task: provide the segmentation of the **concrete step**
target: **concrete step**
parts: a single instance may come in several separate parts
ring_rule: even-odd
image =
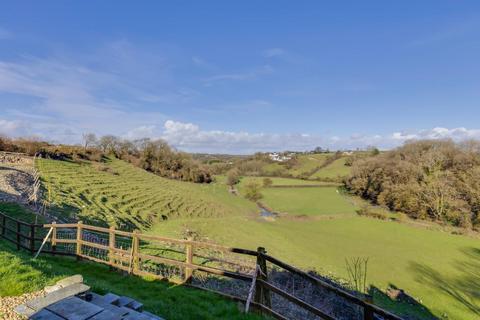
[[[129,297],[123,296],[121,296],[117,302],[114,304],[120,307],[126,307],[130,304],[134,302],[135,300]]]
[[[90,320],[123,320],[125,315],[121,310],[116,310],[104,309],[105,310],[91,318],[88,319]],[[116,308],[118,309],[118,307],[114,307]]]
[[[65,319],[45,309],[42,309],[42,310],[32,315],[27,319],[31,320],[65,320]]]
[[[128,307],[136,311],[141,312],[142,312],[143,308],[143,304],[135,300],[132,301],[132,302],[126,305]]]
[[[77,283],[71,285],[52,292],[48,294],[44,297],[40,297],[26,302],[26,306],[37,311],[38,311],[48,306],[66,298],[74,296],[78,294],[84,293],[90,289],[90,287],[85,285],[81,283]]]
[[[117,304],[120,298],[121,297],[112,293],[107,293],[107,294],[103,296],[103,300],[107,303],[112,304]]]
[[[84,320],[89,319],[94,316],[104,311],[104,308],[91,303],[85,301],[77,297],[70,297],[47,306],[45,309],[62,317],[65,319],[74,320]]]

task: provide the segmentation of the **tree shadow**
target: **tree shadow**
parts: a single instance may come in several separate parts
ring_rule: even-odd
[[[449,276],[441,273],[429,266],[411,261],[409,269],[417,275],[416,280],[424,285],[444,293],[454,299],[480,318],[480,249],[472,247],[462,248],[462,252],[469,259],[466,261],[458,261],[454,262],[455,268],[463,273],[459,276]]]
[[[396,285],[390,283],[387,291],[391,292],[388,294],[374,286],[370,286],[369,293],[373,298],[375,304],[394,313],[399,315],[406,320],[414,320],[418,319],[427,320],[433,320],[438,319],[427,307],[395,286]],[[392,291],[399,294],[396,297],[392,296]]]

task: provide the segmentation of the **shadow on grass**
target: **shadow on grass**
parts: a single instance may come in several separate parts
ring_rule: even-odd
[[[417,275],[417,281],[449,296],[454,299],[480,318],[480,248],[469,247],[461,250],[469,260],[463,261],[456,261],[454,264],[455,268],[461,272],[461,275],[454,277],[442,274],[431,267],[420,263],[412,262],[410,266],[411,270]]]
[[[433,320],[438,319],[429,309],[419,302],[412,298],[404,294],[400,297],[394,299],[388,296],[386,293],[374,286],[370,286],[369,293],[373,297],[375,304],[383,308],[401,316],[404,320],[415,320],[419,319],[426,320]],[[389,287],[393,289],[397,289],[395,285],[389,283]]]
[[[83,274],[84,282],[91,287],[93,291],[102,294],[110,292],[131,297],[143,303],[146,310],[170,320],[181,319],[233,319],[240,320],[261,319],[258,315],[244,315],[238,308],[237,304],[214,294],[195,289],[156,280],[134,276],[125,276],[117,272],[109,270],[108,266],[101,265],[85,261],[77,262],[74,258],[64,257],[44,257],[34,260],[28,254],[14,250],[12,246],[0,241],[0,261],[2,261],[2,268],[0,268],[0,276],[4,275],[6,280],[14,283],[26,282],[21,288],[33,291],[40,289],[45,285],[52,284],[62,278],[76,274]],[[16,271],[22,269],[24,274],[29,273],[30,277],[24,277]],[[11,270],[7,265],[11,261]]]

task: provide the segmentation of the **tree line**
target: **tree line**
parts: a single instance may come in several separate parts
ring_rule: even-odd
[[[107,157],[112,156],[129,162],[136,166],[166,178],[188,181],[199,183],[209,183],[213,180],[210,171],[198,161],[194,160],[189,154],[178,151],[168,145],[164,140],[147,138],[134,140],[123,139],[112,135],[107,135],[97,138],[95,134],[83,134],[82,145],[74,145],[52,144],[33,138],[21,138],[15,139],[4,137],[0,137],[0,150],[12,152],[20,152],[28,154],[32,156],[37,155],[46,158],[62,160],[76,160],[104,161]]]
[[[423,140],[408,143],[396,149],[355,161],[352,165],[352,173],[345,181],[346,188],[352,192],[376,204],[385,206],[392,210],[403,212],[414,218],[429,219],[448,223],[467,228],[480,229],[480,141],[468,141],[460,143],[456,143],[450,140]]]

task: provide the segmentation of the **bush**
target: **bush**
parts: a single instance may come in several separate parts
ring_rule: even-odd
[[[268,187],[272,186],[273,182],[272,179],[271,179],[267,177],[263,179],[263,185],[264,187]]]
[[[263,196],[260,191],[261,189],[260,185],[259,184],[254,182],[249,182],[245,187],[245,197],[250,200],[256,202],[263,198]]]
[[[439,141],[426,140],[407,143],[403,146],[394,150],[358,160],[353,163],[351,175],[345,181],[346,188],[355,194],[369,200],[373,203],[387,206],[390,210],[401,211],[413,218],[429,219],[449,223],[456,226],[471,228],[476,226],[480,212],[480,143],[473,141],[459,144],[449,140]]]
[[[227,185],[231,186],[232,187],[237,184],[239,183],[240,179],[239,173],[237,169],[231,169],[227,174],[227,179],[226,181]]]

